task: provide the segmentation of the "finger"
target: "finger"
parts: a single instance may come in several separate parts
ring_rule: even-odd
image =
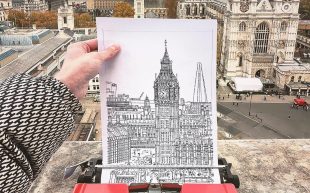
[[[104,62],[113,58],[119,53],[121,49],[119,45],[115,44],[102,51],[103,52],[92,52],[86,55],[85,58],[88,62],[88,63],[96,65],[99,69],[100,65],[104,63]]]
[[[87,44],[90,50],[90,51],[94,51],[98,49],[98,40],[96,39],[93,39],[89,40],[83,42],[86,44]]]
[[[92,39],[90,40],[79,42],[72,44],[69,46],[68,47],[66,55],[66,58],[75,58],[87,53],[91,52],[92,51],[97,50],[98,46],[98,42],[97,39]]]

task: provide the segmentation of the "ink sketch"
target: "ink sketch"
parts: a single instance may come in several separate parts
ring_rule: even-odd
[[[122,49],[117,58],[104,65],[100,73],[103,145],[103,162],[102,183],[181,183],[220,183],[218,170],[213,168],[203,168],[203,166],[217,166],[217,149],[216,92],[216,21],[210,20],[178,20],[97,18],[99,49],[103,50],[104,46],[112,42],[120,44]]]

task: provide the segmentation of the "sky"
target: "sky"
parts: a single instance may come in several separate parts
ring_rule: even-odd
[[[203,70],[206,83],[207,93],[209,100],[211,95],[211,84],[215,84],[211,77],[211,70],[210,65],[215,65],[215,61],[212,61],[212,57],[217,48],[213,47],[215,41],[212,31],[200,31],[186,30],[172,31],[161,29],[159,25],[160,30],[146,30],[142,31],[128,30],[121,31],[107,30],[103,32],[105,41],[117,43],[121,45],[122,50],[118,57],[106,66],[104,79],[118,84],[117,91],[118,94],[128,94],[133,98],[138,98],[143,91],[152,101],[154,98],[154,92],[153,87],[156,73],[158,74],[161,66],[160,61],[163,58],[165,47],[164,41],[167,40],[168,51],[170,58],[173,62],[172,64],[173,72],[177,75],[180,87],[180,98],[184,98],[187,101],[191,101],[193,97],[194,86],[197,63],[201,62],[203,66]],[[181,28],[186,29],[185,25]]]

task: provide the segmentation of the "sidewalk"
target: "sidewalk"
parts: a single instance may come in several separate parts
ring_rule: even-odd
[[[249,103],[250,101],[253,103],[293,103],[293,101],[296,97],[297,96],[282,95],[281,94],[280,99],[278,95],[272,95],[274,96],[269,95],[255,94],[252,95],[252,102],[251,100],[251,96],[246,96],[246,94],[241,94],[241,96],[242,100],[240,100],[236,99],[237,94],[233,94],[229,87],[225,86],[219,86],[219,87],[217,90],[217,102],[232,102],[245,103]],[[306,97],[301,97],[304,98],[309,104],[310,100],[310,96]],[[266,101],[265,99],[266,96]]]

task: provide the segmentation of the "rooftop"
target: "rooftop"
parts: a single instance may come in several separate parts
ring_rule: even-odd
[[[285,192],[295,192],[293,193],[309,192],[310,188],[309,180],[310,166],[309,162],[310,152],[310,139],[291,140],[270,140],[218,140],[218,149],[220,156],[226,158],[228,162],[232,163],[232,172],[240,177],[241,186],[237,193],[251,193],[274,192],[278,193]],[[65,167],[77,164],[91,158],[97,158],[102,156],[101,146],[101,142],[65,142],[59,150],[52,157],[43,171],[38,177],[28,193],[47,192],[53,192],[57,193],[68,192],[72,192],[80,171],[76,172],[68,180],[63,180],[63,175]]]
[[[10,48],[5,48],[1,50],[0,48],[0,61],[3,60],[8,57],[15,53],[16,51]]]
[[[12,62],[6,65],[0,69],[0,82],[15,74],[20,73],[25,73],[31,68],[42,60],[43,60],[56,49],[71,40],[71,38],[58,35],[48,40],[41,44],[35,46],[30,50],[26,52],[21,56]]]
[[[37,30],[31,29],[18,29],[14,28],[14,29],[7,30],[4,35],[28,35],[26,36],[31,35],[39,35],[46,32],[47,31],[51,31],[47,29],[35,29]]]
[[[310,73],[310,63],[302,63],[294,62],[296,63],[288,64],[284,64],[282,65],[280,64],[276,67],[283,72],[296,71],[309,71]]]

